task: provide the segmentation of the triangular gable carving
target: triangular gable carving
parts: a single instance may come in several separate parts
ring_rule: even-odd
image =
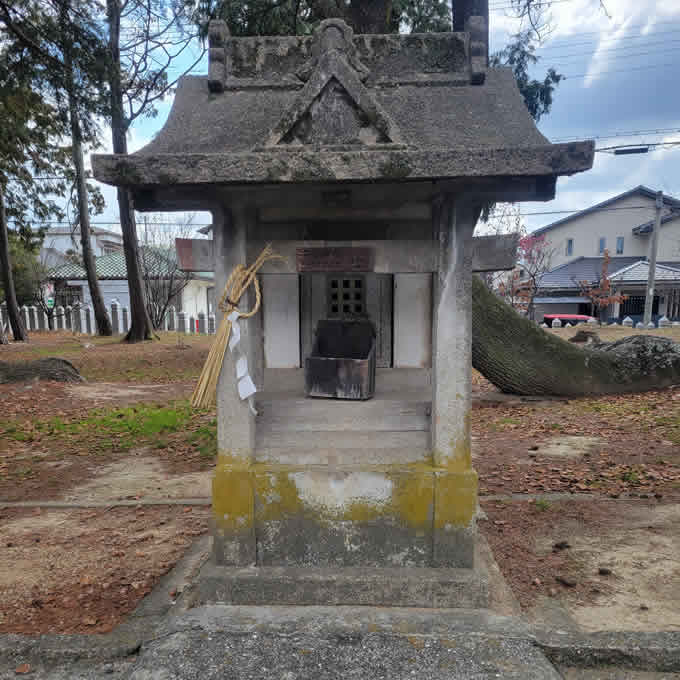
[[[402,144],[402,136],[395,124],[360,80],[366,77],[366,71],[350,51],[352,46],[347,41],[347,26],[338,21],[324,22],[319,40],[321,51],[307,82],[292,105],[269,135],[265,147],[271,147],[283,144],[307,144],[318,145],[341,144]]]

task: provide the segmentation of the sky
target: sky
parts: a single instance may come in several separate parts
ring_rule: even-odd
[[[540,120],[538,127],[553,142],[596,138],[596,148],[625,144],[653,143],[680,141],[680,0],[601,0],[558,0],[554,0],[545,8],[550,16],[552,29],[535,52],[540,59],[533,71],[534,77],[541,78],[550,66],[567,77],[556,89],[552,111]],[[647,154],[623,156],[604,152],[596,152],[593,170],[558,180],[556,198],[548,203],[523,203],[518,206],[529,231],[566,216],[561,211],[577,211],[641,184],[680,198],[680,146],[661,147]],[[490,51],[500,50],[521,26],[509,10],[510,0],[490,0]],[[160,105],[158,117],[137,122],[130,132],[129,152],[142,148],[164,124],[171,106],[169,98]],[[107,204],[106,212],[94,218],[94,222],[118,222],[114,189],[102,185]],[[209,213],[194,214],[194,223],[210,223]],[[206,61],[192,72],[207,73]],[[101,152],[111,150],[107,143]]]

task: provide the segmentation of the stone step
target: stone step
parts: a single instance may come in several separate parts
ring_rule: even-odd
[[[372,447],[350,448],[345,446],[281,447],[273,447],[265,445],[256,448],[255,458],[257,462],[310,467],[315,466],[360,466],[389,464],[390,465],[405,465],[418,462],[423,463],[432,463],[431,450],[426,444],[429,439],[421,438],[417,446],[388,448]],[[337,437],[337,433],[329,433]]]
[[[482,608],[488,605],[488,573],[485,569],[395,568],[355,567],[331,568],[303,567],[229,567],[209,563],[202,570],[196,595],[196,604],[262,605],[345,605],[444,608]]]
[[[422,400],[376,399],[365,401],[348,401],[325,399],[273,399],[257,401],[257,428],[264,434],[284,432],[313,431],[429,431],[431,402]]]
[[[267,432],[258,426],[256,433],[256,456],[259,460],[263,457],[274,459],[279,455],[287,452],[318,450],[321,460],[324,451],[330,451],[331,455],[339,449],[364,451],[368,457],[379,456],[381,452],[386,453],[386,449],[409,451],[415,456],[430,451],[430,432],[422,430],[418,431],[344,431],[321,429],[314,431],[301,431]]]
[[[378,679],[403,680],[414,678],[433,680],[471,679],[480,680],[558,680],[562,677],[537,646],[522,623],[482,611],[456,610],[426,610],[374,607],[254,607],[213,605],[197,607],[173,617],[162,630],[143,646],[129,676],[129,680],[147,680],[151,678],[259,680],[301,680]]]

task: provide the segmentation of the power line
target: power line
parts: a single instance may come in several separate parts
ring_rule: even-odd
[[[646,70],[659,68],[672,67],[677,67],[678,65],[674,63],[663,63],[659,64],[653,64],[637,67],[631,67],[626,69],[610,70],[600,71],[592,73],[578,74],[571,74],[563,76],[566,81],[580,78],[593,77],[610,74],[628,73],[634,71]]]
[[[544,46],[540,46],[536,48],[536,52],[542,52],[554,50],[559,50],[571,47],[583,46],[587,46],[591,45],[597,47],[603,44],[614,42],[618,43],[625,41],[644,39],[654,39],[661,35],[674,34],[680,33],[680,29],[673,29],[666,31],[655,31],[649,34],[642,34],[623,36],[616,38],[603,38],[598,41],[589,40],[578,42],[565,41],[564,44],[560,43],[556,44],[550,43]]]
[[[654,129],[650,129],[610,133],[599,135],[586,134],[575,136],[552,139],[553,143],[573,141],[583,139],[610,139],[622,137],[630,137],[646,135],[656,135],[674,133],[680,133],[680,128],[658,128]]]
[[[601,29],[600,31],[580,32],[576,35],[579,37],[590,35],[594,35],[599,36],[603,35]],[[632,24],[624,28],[629,29],[638,29],[636,28],[644,29],[649,27],[649,23],[645,23],[643,24]],[[680,21],[678,22],[668,22],[664,23],[664,26],[679,25]],[[619,26],[614,30],[618,30],[625,27]],[[569,38],[566,37],[561,40],[567,41]],[[610,38],[611,41],[615,38]],[[620,39],[624,39],[623,37]]]
[[[572,2],[575,0],[545,0],[544,2],[532,3],[530,8],[549,6],[568,2]],[[512,5],[506,5],[489,5],[489,10],[493,11],[512,10],[519,11],[523,8]]]
[[[680,140],[676,141],[666,142],[646,143],[644,142],[633,144],[616,145],[607,147],[596,148],[595,151],[599,152],[616,153],[616,151],[625,152],[626,149],[640,149],[639,153],[645,153],[656,150],[661,147],[673,147],[680,146]]]
[[[600,50],[596,49],[592,51],[583,51],[566,54],[541,56],[541,58],[553,60],[558,59],[566,59],[585,56],[592,56],[597,53],[598,54],[621,51],[625,50],[628,51],[638,49],[643,49],[654,46],[666,46],[670,44],[680,43],[680,39],[675,40],[661,41],[657,43],[651,43],[647,45],[624,46],[620,47]],[[671,51],[676,51],[680,48],[675,47],[667,50],[661,49],[650,50],[641,53],[617,55],[610,58],[613,60],[647,54],[658,54]]]

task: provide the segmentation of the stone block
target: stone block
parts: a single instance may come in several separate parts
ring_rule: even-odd
[[[237,463],[224,458],[218,465],[213,482],[213,505],[217,561],[236,565],[351,567],[357,566],[446,567],[472,567],[474,546],[474,518],[477,502],[477,474],[471,470],[453,472],[422,463],[397,465],[335,466],[301,466],[270,463]]]
[[[561,328],[562,326],[562,322],[558,319],[553,319],[551,324],[552,328]]]
[[[236,605],[302,605],[361,606],[463,608],[479,608],[488,606],[488,573],[485,568],[465,569],[402,568],[347,567],[342,568],[262,567],[236,569],[207,564],[199,576],[195,605],[218,603]]]
[[[254,497],[251,470],[246,466],[231,466],[218,464],[212,480],[214,553],[217,564],[241,566],[254,565],[256,561],[255,548]]]

